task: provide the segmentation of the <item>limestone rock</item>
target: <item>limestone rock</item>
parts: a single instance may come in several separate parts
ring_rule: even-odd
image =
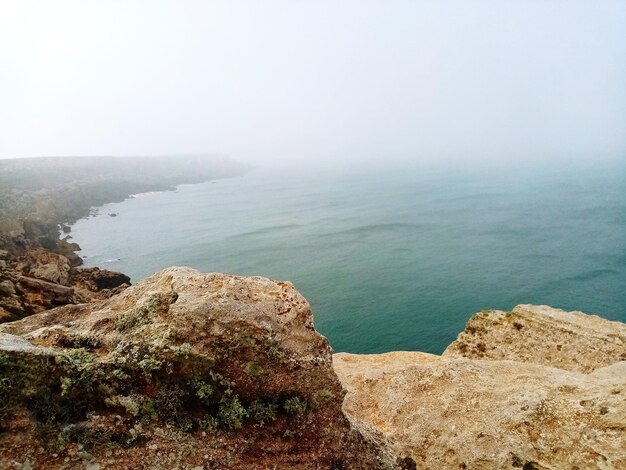
[[[240,277],[221,274],[203,274],[188,268],[168,268],[108,299],[88,304],[64,306],[0,326],[0,350],[1,398],[5,400],[0,409],[0,468],[11,468],[28,454],[34,468],[84,467],[87,463],[109,469],[156,468],[324,468],[345,469],[378,468],[387,462],[377,449],[353,429],[341,411],[344,392],[332,368],[331,350],[326,339],[314,330],[309,303],[287,282],[278,282],[260,277]],[[76,457],[86,451],[89,457]]]
[[[479,359],[505,359],[546,365],[574,371],[589,372],[621,360],[626,360],[626,324],[614,322],[580,312],[569,312],[545,306],[519,305],[510,312],[488,310],[475,314],[468,322],[465,329],[445,351],[444,356],[465,357]]]
[[[446,356],[442,357],[418,352],[395,352],[375,355],[334,354],[334,368],[348,392],[344,404],[344,410],[356,427],[390,449],[398,457],[412,459],[418,469],[493,469],[514,468],[535,469],[626,469],[626,362],[619,362],[587,374],[534,364],[502,360],[481,360]]]

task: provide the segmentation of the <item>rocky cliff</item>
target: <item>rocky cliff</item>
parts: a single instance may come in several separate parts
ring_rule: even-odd
[[[276,282],[265,278],[204,274],[184,267],[164,270],[107,300],[78,305],[67,305],[0,326],[0,450],[0,468],[111,468],[115,469],[232,468],[312,468],[352,469],[383,468],[389,459],[352,427],[341,411],[344,392],[332,368],[331,350],[326,339],[314,331],[309,303],[287,282]]]
[[[343,408],[355,427],[400,458],[410,458],[415,468],[468,469],[626,469],[626,325],[577,312],[565,312],[547,307],[522,305],[510,312],[484,311],[475,315],[455,342],[440,356],[416,352],[396,352],[374,355],[334,354],[334,368],[348,393]]]
[[[418,352],[396,352],[374,355],[332,354],[328,342],[314,330],[310,305],[289,283],[262,278],[200,273],[188,268],[169,268],[108,298],[58,307],[0,326],[0,468],[161,469],[502,469],[626,469],[626,325],[579,313],[568,313],[545,307],[519,306],[511,312],[485,311],[475,315],[442,357]],[[52,257],[42,264],[27,262],[28,268],[49,282],[63,282],[73,276],[62,260]]]

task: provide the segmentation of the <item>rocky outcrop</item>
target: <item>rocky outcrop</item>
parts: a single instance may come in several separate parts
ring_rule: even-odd
[[[354,426],[415,468],[468,469],[522,468],[527,469],[626,469],[626,362],[622,361],[624,325],[579,313],[570,314],[545,307],[519,306],[510,313],[498,312],[480,313],[470,320],[464,333],[440,356],[416,352],[398,352],[375,355],[334,354],[334,368],[347,391],[344,407]]]
[[[479,312],[470,319],[465,329],[445,351],[444,356],[464,357],[476,359],[504,359],[546,365],[572,371],[590,372],[594,370],[626,359],[626,325],[579,312],[569,312],[545,306],[519,305],[509,312],[490,310]]]
[[[124,274],[93,268],[76,268],[66,256],[41,248],[23,249],[21,256],[12,256],[7,252],[0,267],[0,322],[12,321],[62,305],[81,303],[104,299],[122,291],[130,284],[130,278]]]
[[[150,468],[312,468],[354,469],[380,468],[390,464],[387,458],[350,426],[341,409],[344,392],[332,368],[331,350],[326,339],[314,331],[309,303],[287,282],[277,282],[264,278],[205,274],[186,268],[169,268],[106,300],[87,304],[62,306],[0,327],[0,427],[0,468],[29,465],[33,468],[108,468],[117,469]]]
[[[42,249],[35,249],[27,252],[18,260],[16,268],[25,275],[61,285],[67,285],[69,279],[70,265],[69,260],[64,256]]]

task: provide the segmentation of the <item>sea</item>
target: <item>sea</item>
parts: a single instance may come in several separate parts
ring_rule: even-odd
[[[242,176],[180,186],[176,190],[136,195],[122,202],[99,207],[92,216],[79,220],[71,228],[71,238],[78,243],[86,266],[96,266],[129,274],[133,283],[171,265],[190,266],[201,271],[263,276],[292,282],[312,305],[316,329],[328,338],[335,351],[374,353],[396,350],[414,350],[440,354],[462,330],[473,313],[487,309],[509,310],[518,304],[538,304],[595,314],[613,320],[626,321],[626,165],[614,162],[610,165],[567,166],[486,169],[387,167],[369,168],[354,166],[320,169],[258,167]]]

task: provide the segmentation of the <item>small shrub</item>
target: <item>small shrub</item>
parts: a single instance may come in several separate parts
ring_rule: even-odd
[[[153,357],[147,356],[145,358],[138,362],[138,366],[143,370],[144,374],[149,377],[153,371],[158,371],[162,366],[162,362]]]
[[[273,360],[277,361],[282,359],[286,356],[285,350],[278,346],[271,346],[268,351],[268,357]]]
[[[262,426],[266,423],[276,420],[276,415],[277,405],[270,403],[266,403],[260,400],[255,400],[249,405],[247,414],[249,418]]]
[[[214,389],[212,385],[200,379],[194,379],[191,383],[192,388],[195,390],[195,394],[197,398],[206,403],[210,399],[214,392]]]
[[[150,399],[146,399],[142,404],[140,413],[143,421],[151,421],[155,420],[158,416],[156,411],[154,407],[154,403]]]
[[[187,359],[189,358],[189,354],[192,348],[191,344],[187,343],[184,343],[178,346],[171,346],[170,348],[174,354],[175,357],[182,359]]]
[[[212,431],[216,431],[218,429],[219,425],[219,421],[217,417],[211,416],[210,415],[198,420],[198,427],[201,429]]]
[[[262,375],[264,371],[262,367],[258,364],[255,362],[250,361],[246,365],[244,371],[249,377],[254,378],[258,378]]]
[[[151,313],[149,309],[144,306],[127,313],[120,315],[117,319],[115,325],[115,329],[120,332],[124,332],[138,327],[149,323],[150,321]]]
[[[315,407],[319,407],[324,405],[328,403],[334,396],[332,392],[325,388],[318,390],[313,394],[312,400],[312,405]]]
[[[186,393],[178,386],[174,385],[175,386],[165,386],[158,389],[154,399],[153,406],[158,416],[165,421],[171,423],[176,424],[183,415],[182,403]]]
[[[293,415],[299,415],[303,413],[307,410],[307,401],[296,396],[286,400],[283,404],[283,408],[288,414]]]
[[[243,420],[247,415],[247,412],[236,396],[235,397],[223,398],[220,402],[218,414],[218,418],[221,425],[229,429],[238,429],[242,426]]]
[[[63,342],[63,345],[67,347],[76,348],[95,349],[100,346],[100,342],[95,336],[87,335],[69,334],[71,335],[67,336]]]

